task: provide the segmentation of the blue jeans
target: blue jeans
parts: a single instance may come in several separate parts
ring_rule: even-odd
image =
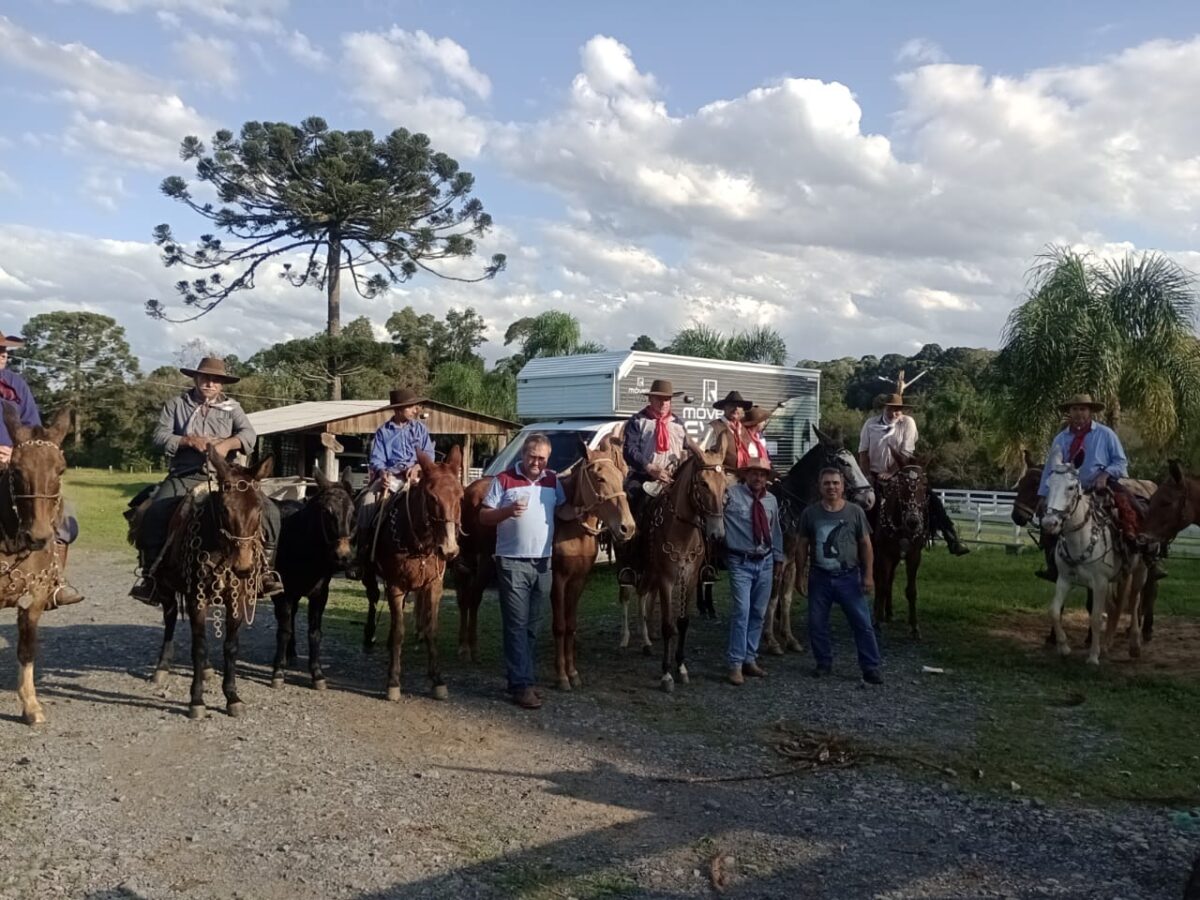
[[[726,564],[729,572],[731,608],[730,629],[728,648],[728,663],[731,668],[740,667],[743,663],[756,661],[763,626],[764,614],[770,599],[773,571],[773,559],[770,553],[761,560],[748,559],[731,553],[727,555]]]
[[[858,568],[842,573],[831,573],[813,565],[810,570],[809,581],[807,626],[811,648],[818,668],[832,667],[832,647],[830,633],[830,614],[834,602],[841,606],[853,633],[860,667],[864,672],[878,669],[882,663],[867,598],[862,591],[862,573]]]
[[[503,628],[503,650],[509,691],[515,691],[533,686],[535,682],[535,655],[537,631],[542,608],[548,601],[551,588],[550,558],[534,559],[530,558],[496,557]]]

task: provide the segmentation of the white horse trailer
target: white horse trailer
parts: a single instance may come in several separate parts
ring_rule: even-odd
[[[615,352],[533,359],[524,366],[517,377],[518,418],[526,424],[514,440],[486,467],[486,474],[495,474],[514,461],[527,433],[544,432],[552,439],[551,468],[560,471],[579,458],[581,443],[591,447],[646,404],[645,393],[656,378],[667,378],[682,395],[672,405],[692,437],[699,438],[710,421],[723,415],[711,405],[734,389],[759,406],[775,410],[764,434],[775,467],[783,472],[810,448],[813,437],[810,425],[819,425],[820,374],[818,370],[707,359],[638,351]]]

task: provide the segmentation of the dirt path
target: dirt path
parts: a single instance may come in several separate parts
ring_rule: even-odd
[[[780,768],[769,744],[774,722],[839,731],[883,742],[896,735],[948,742],[971,741],[971,697],[948,681],[920,680],[916,650],[899,648],[889,659],[889,684],[879,691],[859,688],[847,646],[838,645],[840,677],[816,683],[805,677],[806,657],[775,661],[767,681],[732,689],[718,681],[722,627],[696,626],[694,681],[670,697],[654,691],[656,664],[603,647],[587,656],[589,689],[567,695],[548,690],[546,708],[528,715],[501,701],[499,672],[448,662],[452,701],[440,704],[427,696],[418,653],[411,655],[401,704],[379,700],[383,661],[336,637],[327,640],[330,691],[307,690],[299,673],[283,691],[271,691],[266,678],[274,625],[265,607],[243,641],[242,694],[248,713],[238,721],[224,716],[215,684],[208,719],[186,719],[187,680],[180,668],[164,692],[146,681],[159,636],[158,615],[125,598],[129,565],[121,559],[80,554],[72,566],[90,601],[46,616],[38,686],[51,722],[36,731],[18,723],[15,693],[15,626],[9,616],[0,632],[0,897],[218,898],[675,897],[712,895],[709,860],[720,858],[729,897],[1127,897],[1178,897],[1196,840],[1176,832],[1160,811],[1050,807],[1031,797],[982,797],[938,776],[876,766],[756,781],[691,785],[661,782],[662,776],[729,775]],[[457,627],[451,602],[443,619],[446,632]],[[181,627],[178,659],[188,658]]]

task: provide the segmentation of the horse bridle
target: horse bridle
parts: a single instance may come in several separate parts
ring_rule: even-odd
[[[1065,525],[1075,513],[1083,497],[1083,491],[1077,476],[1074,476],[1076,489],[1070,505],[1063,509],[1056,508],[1047,506],[1043,520],[1050,515],[1058,515],[1064,526],[1060,529],[1062,533],[1072,533],[1081,529],[1086,525],[1086,521],[1072,529],[1067,529]]]
[[[7,484],[11,502],[11,506],[17,525],[18,535],[22,525],[22,517],[17,501],[23,499],[43,499],[56,501],[55,514],[56,519],[62,504],[62,491],[60,478],[59,490],[53,494],[36,492],[28,493],[17,493],[14,482],[15,474],[15,467],[10,460],[9,464],[3,467],[3,476]],[[59,446],[52,441],[41,439],[32,439],[15,443],[13,450],[22,447],[39,446],[50,447],[61,453]]]
[[[592,496],[592,500],[580,508],[579,525],[592,536],[597,536],[603,532],[603,526],[592,526],[582,520],[594,516],[594,511],[605,503],[620,498],[624,493],[623,487],[619,487],[607,493],[602,494],[596,486],[590,466],[604,464],[612,465],[620,475],[619,468],[614,460],[608,457],[602,457],[596,460],[586,459],[580,469],[582,476],[581,483]]]
[[[905,534],[910,538],[915,538],[925,532],[928,527],[923,505],[911,491],[905,491],[905,482],[897,480],[901,475],[899,473],[886,481],[895,484],[887,493],[894,496],[900,494],[901,502],[900,519],[902,527],[897,527],[888,511],[888,506],[884,497],[880,497],[879,518],[880,531],[886,526],[894,532]],[[909,534],[903,524],[909,512],[917,514],[922,524],[921,531]],[[928,487],[924,472],[914,476],[902,476],[914,486],[919,482],[925,482],[926,492]]]
[[[219,483],[218,493],[236,492],[243,493],[250,491],[258,491],[260,487],[260,481],[243,478],[227,482],[222,479]],[[214,509],[214,516],[217,521],[218,530],[222,536],[236,544],[241,544],[251,542],[260,536],[261,528],[249,536],[241,536],[233,534],[225,525],[224,517]],[[260,500],[265,503],[265,496]],[[260,502],[260,518],[262,506]]]

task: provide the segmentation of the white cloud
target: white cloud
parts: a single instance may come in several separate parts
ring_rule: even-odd
[[[281,30],[280,20],[288,8],[290,0],[56,0],[60,3],[78,2],[116,14],[135,14],[153,11],[163,24],[178,25],[184,15],[194,16],[217,25],[259,32],[277,32]]]
[[[195,33],[188,33],[181,39],[172,43],[174,54],[181,64],[197,82],[211,84],[227,92],[238,84],[237,49],[231,40],[211,36],[205,37]]]
[[[80,195],[88,202],[107,212],[116,212],[121,200],[129,196],[122,176],[100,168],[91,168],[87,172],[80,188]]]
[[[896,57],[897,62],[904,64],[914,64],[918,65],[948,62],[948,57],[940,45],[929,39],[921,37],[916,37],[905,42],[898,51]]]
[[[328,65],[329,61],[327,54],[318,47],[314,45],[306,35],[299,31],[293,31],[288,35],[280,38],[279,43],[290,56],[297,62],[310,68],[322,70]]]
[[[423,31],[410,32],[395,26],[387,32],[357,32],[343,35],[341,68],[353,98],[386,123],[386,128],[403,127],[428,134],[437,148],[456,156],[473,157],[478,155],[487,139],[488,123],[470,112],[462,97],[486,100],[492,91],[488,76],[471,66],[468,51],[448,38],[435,39]]]
[[[126,163],[153,170],[178,165],[178,146],[182,138],[191,133],[207,134],[212,127],[168,86],[132,67],[108,59],[81,43],[60,44],[48,41],[17,26],[7,18],[0,15],[0,62],[29,71],[61,86],[55,96],[71,108],[65,135],[66,146],[84,153],[99,150]]]
[[[18,193],[19,189],[15,180],[8,174],[4,170],[0,170],[0,193]]]

